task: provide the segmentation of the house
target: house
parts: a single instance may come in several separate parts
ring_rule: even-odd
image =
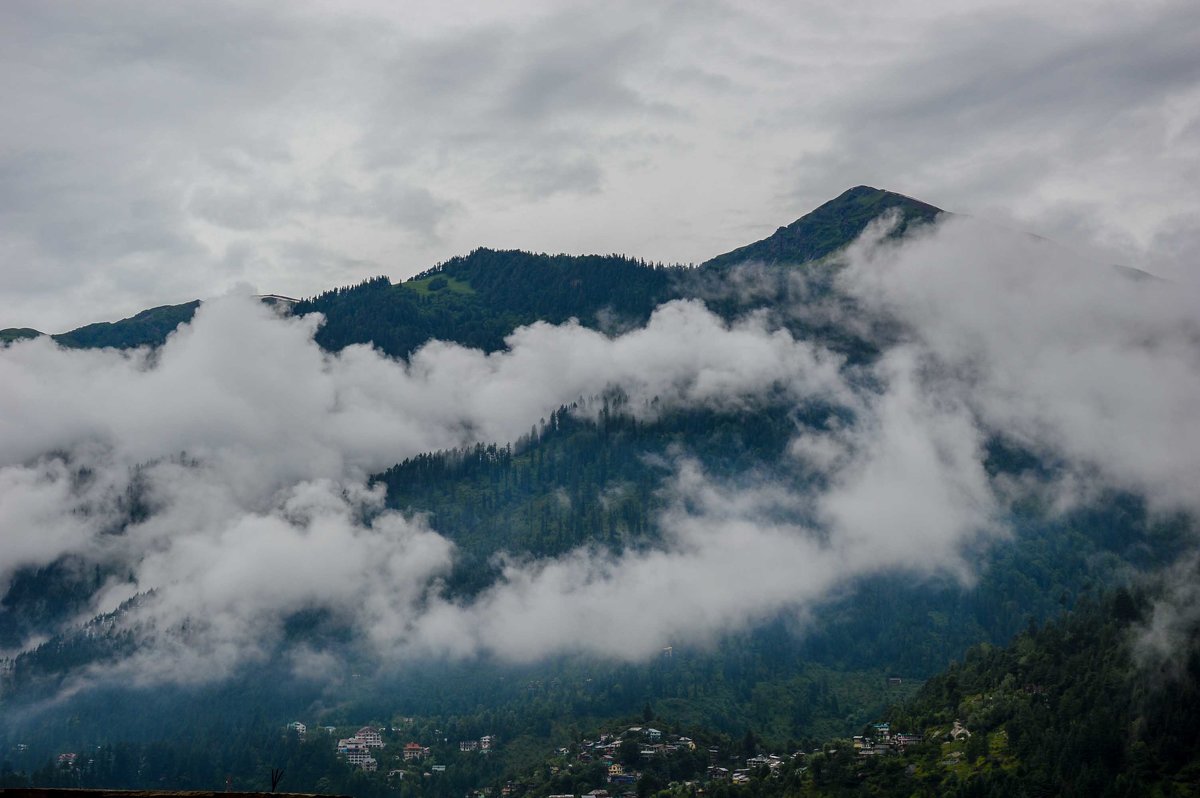
[[[464,741],[460,741],[459,748],[461,752],[470,752],[479,750],[479,740],[466,740]]]
[[[662,735],[662,731],[652,728],[646,728],[644,734],[652,741],[656,741],[661,739]]]
[[[255,296],[265,304],[274,305],[281,305],[289,308],[299,302],[299,299],[276,294],[264,294]]]
[[[378,765],[371,753],[371,749],[385,747],[378,730],[370,727],[363,727],[352,737],[340,739],[337,745],[338,754],[345,756],[350,763],[368,771],[375,771]]]
[[[380,748],[385,747],[379,730],[371,727],[363,727],[356,732],[355,737],[364,745],[371,748]]]
[[[443,764],[431,765],[431,771],[434,773],[444,773],[447,766]]]
[[[971,736],[971,732],[956,719],[948,736],[953,740],[957,741],[964,737],[968,738]]]
[[[609,777],[624,775],[624,767],[619,763],[612,763],[608,768],[608,773]]]
[[[305,738],[307,730],[306,725],[299,721],[293,721],[287,725],[287,729],[296,733],[298,737],[302,740]]]
[[[377,762],[371,754],[370,749],[362,745],[349,745],[343,750],[339,749],[339,753],[342,753],[346,758],[349,764],[360,767],[363,771],[374,772],[377,768]]]
[[[403,755],[404,761],[419,761],[424,759],[429,753],[429,749],[415,742],[408,742],[403,749]]]
[[[494,735],[485,735],[479,739],[479,750],[484,751],[489,751],[494,748],[496,741]]]

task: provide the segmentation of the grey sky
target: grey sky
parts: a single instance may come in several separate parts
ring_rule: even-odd
[[[1200,8],[1191,0],[1176,2],[899,2],[479,3],[203,3],[106,2],[81,5],[13,1],[0,6],[0,270],[0,325],[59,331],[159,304],[213,296],[242,281],[263,290],[302,296],[378,273],[398,279],[480,245],[571,252],[621,252],[662,261],[697,261],[763,236],[854,184],[865,183],[906,193],[949,209],[994,217],[1118,261],[1195,283],[1200,213]]]

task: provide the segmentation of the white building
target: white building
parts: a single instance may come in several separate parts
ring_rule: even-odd
[[[380,733],[377,729],[370,727],[364,727],[359,729],[355,736],[362,744],[370,748],[381,748],[385,746]]]

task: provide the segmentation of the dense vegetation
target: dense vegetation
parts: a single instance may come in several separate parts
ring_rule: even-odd
[[[383,721],[389,746],[379,755],[386,763],[376,775],[357,772],[333,755],[335,738],[352,730],[343,720],[331,734],[310,729],[306,742],[259,716],[177,724],[177,733],[153,743],[106,743],[78,755],[73,763],[47,762],[10,747],[0,774],[0,785],[216,787],[228,777],[238,787],[261,786],[270,767],[285,767],[288,788],[372,796],[399,793],[406,796],[465,795],[476,789],[495,796],[506,783],[511,794],[533,798],[609,787],[606,761],[620,762],[637,777],[628,789],[640,795],[689,796],[701,785],[710,796],[876,796],[1091,796],[1196,795],[1200,767],[1200,629],[1193,614],[1164,648],[1149,642],[1147,631],[1155,603],[1165,599],[1161,588],[1118,590],[1079,602],[1075,609],[1044,625],[1031,624],[1008,646],[979,645],[915,692],[895,693],[893,709],[858,716],[862,735],[879,735],[876,719],[909,733],[913,742],[868,757],[847,739],[831,735],[784,740],[764,735],[751,723],[721,730],[678,715],[672,701],[610,704],[607,719],[592,715],[584,693],[591,681],[518,680],[518,690],[533,694],[520,712],[495,707],[473,713],[393,718]],[[700,746],[648,758],[626,740],[602,762],[584,754],[602,730],[619,731],[640,719],[676,736],[686,733]],[[390,780],[386,771],[402,767],[397,746],[411,739],[431,746],[431,759]],[[654,664],[655,678],[696,687],[712,683],[712,673],[695,682],[674,658]],[[457,751],[457,741],[494,734],[503,742],[490,756]],[[789,686],[788,692],[835,700],[820,677]],[[775,751],[782,754],[769,768],[746,758]],[[435,763],[446,766],[444,774],[412,778]],[[742,703],[774,699],[755,688]],[[648,685],[635,678],[624,684],[641,695]],[[557,715],[538,712],[541,702],[556,704]],[[966,730],[955,740],[949,736],[956,724]],[[568,679],[574,664],[558,671]],[[730,782],[729,771],[745,774]]]
[[[455,258],[404,283],[394,285],[385,277],[377,277],[350,288],[337,289],[297,304],[292,310],[297,316],[319,311],[326,319],[316,338],[325,349],[338,350],[350,344],[370,343],[387,354],[403,358],[431,338],[450,341],[491,352],[503,348],[505,337],[518,327],[540,320],[558,324],[575,317],[588,326],[642,324],[656,305],[669,298],[673,279],[680,269],[657,267],[619,256],[552,256],[525,252],[478,249],[465,257]]]
[[[1200,630],[1194,614],[1165,651],[1146,641],[1153,600],[1163,598],[1161,586],[1149,592],[1120,589],[1082,603],[1073,611],[1041,627],[1031,626],[1006,648],[980,644],[967,652],[965,659],[927,682],[913,700],[886,713],[892,730],[911,730],[919,742],[878,755],[864,756],[847,739],[828,741],[816,752],[796,758],[774,775],[764,773],[743,787],[709,790],[722,795],[769,796],[1051,796],[1190,796],[1200,793],[1200,727],[1195,720],[1200,709]],[[870,724],[861,731],[865,737],[880,733]],[[951,740],[956,724],[964,730]]]

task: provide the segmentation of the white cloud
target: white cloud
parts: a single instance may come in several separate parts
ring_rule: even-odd
[[[1138,491],[1171,506],[1200,511],[1193,488],[1200,476],[1200,429],[1195,422],[1200,411],[1200,293],[1190,285],[1132,276],[1126,271],[1088,261],[1052,243],[960,217],[948,220],[900,248],[865,237],[850,253],[843,283],[871,311],[897,317],[910,332],[915,345],[931,359],[929,381],[947,401],[967,404],[986,428],[1007,434],[1027,446],[1065,459],[1080,470],[1101,475],[1107,485]]]
[[[288,614],[313,607],[335,612],[364,637],[395,645],[407,639],[420,605],[451,561],[453,546],[417,520],[379,512],[381,496],[362,487],[365,477],[413,454],[481,441],[512,441],[560,406],[619,385],[629,397],[631,412],[649,415],[673,407],[749,408],[764,398],[835,401],[849,395],[838,373],[840,359],[767,327],[760,317],[729,326],[695,302],[672,302],[658,309],[644,328],[611,338],[575,323],[524,327],[510,336],[508,349],[490,355],[451,344],[432,342],[404,363],[362,345],[327,354],[311,340],[319,317],[283,319],[249,296],[232,295],[206,304],[157,351],[65,350],[45,339],[20,342],[0,350],[0,379],[9,387],[0,400],[0,481],[6,556],[0,574],[4,585],[18,568],[44,566],[67,554],[108,567],[115,576],[93,599],[92,612],[110,612],[134,595],[147,594],[123,621],[139,630],[147,646],[128,666],[142,679],[218,678],[242,661],[273,650]],[[136,500],[148,515],[126,524],[129,505]]]
[[[819,312],[891,317],[902,335],[873,365],[857,366],[771,327],[763,315],[726,325],[695,301],[667,303],[641,328],[611,338],[575,324],[522,327],[493,355],[435,341],[401,363],[362,346],[325,354],[312,341],[315,319],[281,319],[245,296],[210,302],[158,352],[67,351],[43,340],[18,343],[0,351],[0,483],[6,541],[18,555],[0,576],[68,553],[121,568],[94,600],[96,612],[152,590],[126,618],[146,645],[120,671],[143,680],[216,678],[275,649],[289,614],[307,608],[329,613],[369,650],[395,657],[492,655],[522,661],[561,651],[638,659],[671,642],[702,642],[783,611],[804,611],[854,578],[885,570],[974,576],[968,553],[1003,531],[1004,502],[983,468],[985,435],[996,430],[1068,465],[1075,481],[1144,491],[1162,509],[1195,509],[1198,328],[1193,297],[1180,286],[1093,266],[1044,241],[954,218],[897,245],[874,226],[847,254],[839,282],[856,303]],[[482,440],[511,441],[559,405],[616,386],[628,393],[630,413],[654,413],[656,406],[752,409],[767,401],[827,403],[840,409],[824,426],[797,430],[782,470],[718,482],[682,454],[665,488],[659,545],[619,552],[584,549],[554,559],[507,559],[500,581],[472,600],[446,598],[438,581],[454,563],[454,547],[415,518],[379,512],[381,496],[362,487],[366,476],[412,454]],[[135,480],[150,515],[114,534],[111,529]],[[296,653],[297,669],[310,674],[328,654],[307,647]]]

